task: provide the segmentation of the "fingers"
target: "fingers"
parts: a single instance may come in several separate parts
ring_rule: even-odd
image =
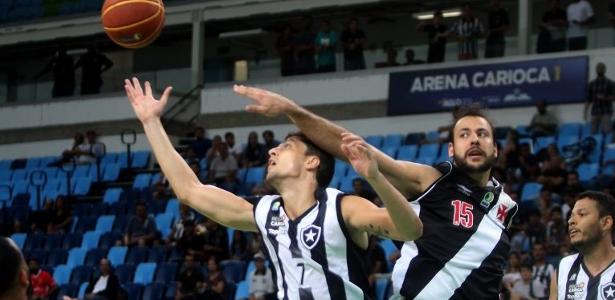
[[[264,90],[257,88],[249,87],[241,85],[234,85],[233,89],[235,93],[239,94],[240,95],[245,96],[249,98],[257,101],[261,99],[264,94]]]
[[[260,105],[248,105],[245,107],[246,111],[253,113],[264,114],[267,112],[266,108]]]
[[[133,89],[133,93],[135,97],[142,96],[143,94],[143,90],[138,79],[135,77],[133,77],[132,80]]]
[[[167,103],[173,88],[170,86],[168,87],[166,87],[160,99],[161,105],[166,106]],[[147,83],[148,85],[150,84],[148,83]],[[151,91],[150,92],[151,94]]]
[[[132,84],[129,79],[125,79],[125,83],[124,87],[127,95],[129,99],[133,104],[134,102],[134,97]]]
[[[149,97],[153,97],[152,90],[151,86],[149,81],[146,81],[145,84],[145,95]]]

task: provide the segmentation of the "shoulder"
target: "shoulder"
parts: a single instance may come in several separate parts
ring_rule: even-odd
[[[572,266],[572,265],[577,259],[579,255],[578,253],[576,254],[574,254],[563,257],[560,261],[558,267],[558,269],[564,268],[568,268]]]

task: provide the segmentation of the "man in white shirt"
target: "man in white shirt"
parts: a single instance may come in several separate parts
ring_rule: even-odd
[[[217,184],[221,184],[225,179],[229,173],[233,173],[237,170],[238,166],[237,162],[234,156],[229,155],[228,147],[226,143],[221,143],[219,149],[219,156],[215,157],[211,162],[209,172],[210,179],[214,180]]]
[[[586,0],[576,0],[567,7],[567,15],[569,26],[567,34],[568,36],[568,50],[583,50],[587,48],[587,36],[589,28],[589,24],[594,21],[594,13],[591,4]]]
[[[99,267],[100,269],[100,275],[97,277],[91,277],[85,292],[84,300],[113,300],[118,298],[120,289],[119,279],[111,271],[111,266],[109,260],[105,258],[101,258]],[[64,295],[63,300],[76,300]]]
[[[265,265],[265,257],[263,253],[259,252],[254,255],[255,265],[256,268],[250,277],[250,285],[249,289],[250,295],[250,300],[263,300],[268,299],[271,294],[272,296],[274,291],[273,286],[273,282],[271,272]]]

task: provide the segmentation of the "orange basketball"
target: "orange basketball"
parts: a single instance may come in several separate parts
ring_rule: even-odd
[[[165,19],[165,12],[162,0],[105,0],[101,13],[102,24],[107,35],[116,43],[121,46],[128,48],[141,48],[153,42],[159,35],[163,27]]]

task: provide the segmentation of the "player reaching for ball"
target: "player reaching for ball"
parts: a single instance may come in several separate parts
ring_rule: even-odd
[[[149,82],[145,82],[144,91],[137,78],[125,81],[126,93],[152,147],[159,164],[179,199],[214,221],[230,227],[245,231],[257,231],[262,234],[266,253],[274,267],[279,299],[368,299],[368,285],[365,264],[368,233],[399,240],[414,240],[422,234],[422,224],[403,196],[388,182],[380,171],[372,152],[364,140],[347,133],[340,134],[350,142],[340,144],[340,148],[357,172],[368,181],[385,204],[386,208],[379,208],[367,200],[356,196],[346,195],[335,189],[326,188],[333,176],[334,160],[332,156],[318,147],[302,134],[290,134],[283,143],[269,151],[266,180],[280,194],[264,196],[254,205],[235,195],[213,186],[201,184],[196,176],[173,147],[161,123],[160,116],[167,102],[171,89],[167,87],[159,100],[154,99]]]

